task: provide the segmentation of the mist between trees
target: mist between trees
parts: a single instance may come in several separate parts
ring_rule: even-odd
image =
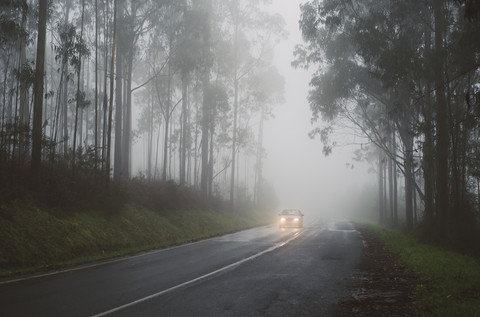
[[[322,138],[325,154],[330,153],[335,145],[331,136],[337,129],[346,127],[363,139],[357,153],[358,159],[366,159],[375,162],[378,175],[380,222],[397,226],[400,212],[397,199],[404,198],[406,229],[421,228],[425,238],[469,246],[478,240],[478,227],[480,200],[480,92],[479,79],[480,27],[478,2],[469,0],[455,1],[434,0],[430,1],[399,1],[387,0],[373,1],[311,0],[301,6],[302,14],[300,26],[306,44],[297,46],[295,66],[300,67],[315,67],[316,71],[311,82],[312,89],[309,98],[314,121],[323,122],[311,133]]]
[[[149,180],[174,181],[180,185],[197,189],[204,197],[221,196],[233,203],[238,200],[257,200],[261,191],[271,191],[262,178],[262,161],[265,155],[262,144],[263,122],[271,117],[271,109],[283,99],[283,79],[272,63],[274,45],[285,35],[283,18],[265,11],[264,1],[156,0],[58,0],[51,1],[7,0],[0,3],[1,134],[0,143],[2,166],[31,164],[33,176],[67,167],[74,175],[83,174],[94,176],[107,186],[112,179],[126,179],[136,176]]]

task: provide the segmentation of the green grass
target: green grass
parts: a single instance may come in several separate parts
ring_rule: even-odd
[[[151,249],[160,248],[256,226],[268,222],[268,213],[239,213],[204,210],[153,211],[137,205],[126,205],[115,214],[98,212],[71,213],[58,215],[53,211],[46,211],[39,208],[31,201],[15,201],[0,207],[0,276],[57,268]]]
[[[416,290],[417,316],[457,316],[461,317],[472,316],[480,316],[480,263],[477,259],[436,247],[423,244],[397,231],[385,229],[374,225],[368,226],[383,239],[389,249],[399,256],[400,261],[418,276],[419,280]]]

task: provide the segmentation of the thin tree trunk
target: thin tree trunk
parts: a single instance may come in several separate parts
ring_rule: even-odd
[[[169,165],[168,159],[169,149],[168,145],[169,135],[170,124],[171,100],[171,84],[172,78],[170,56],[168,63],[167,94],[167,102],[166,106],[164,110],[165,128],[164,136],[163,161],[162,180],[165,182],[167,179],[167,168]]]
[[[6,128],[6,124],[8,121],[8,113],[6,104],[7,96],[7,86],[8,70],[10,62],[10,54],[8,54],[6,63],[5,68],[3,83],[3,100],[2,119],[1,134],[2,150],[1,152],[3,156],[3,154],[7,154],[7,145]],[[5,147],[5,149],[2,148]]]
[[[211,197],[213,193],[213,180],[214,160],[214,144],[215,126],[212,121],[211,125],[210,136],[210,140],[209,159],[209,163],[208,172],[209,170],[208,177],[208,197]],[[212,113],[212,118],[215,117],[214,113],[213,115]]]
[[[258,204],[260,198],[260,194],[262,186],[263,180],[263,135],[265,116],[265,106],[262,106],[260,120],[259,124],[258,143],[257,147],[256,168],[254,190],[254,202]]]
[[[195,126],[195,130],[194,149],[194,187],[198,188],[198,145],[199,127],[198,122],[196,119]],[[196,100],[195,105],[195,113],[197,119],[198,117],[199,111],[198,107],[198,103]]]
[[[378,195],[379,199],[378,203],[379,209],[379,221],[381,225],[385,224],[385,217],[384,204],[383,199],[384,201],[384,194],[383,179],[384,175],[383,174],[384,169],[383,166],[384,155],[381,149],[378,149],[379,152],[378,157],[378,191],[379,189]]]
[[[98,38],[99,34],[98,29],[98,0],[95,0],[95,81],[94,96],[95,100],[94,109],[95,113],[94,134],[94,155],[95,153],[94,167],[95,177],[98,169],[98,141],[98,117],[99,119],[98,112]]]
[[[201,195],[204,197],[208,197],[208,177],[209,173],[208,168],[208,152],[209,148],[208,143],[209,138],[208,137],[209,126],[211,118],[210,115],[211,99],[209,95],[210,87],[210,69],[209,65],[205,65],[205,68],[202,81],[203,87],[203,96],[202,119],[202,124],[201,131],[202,129],[201,146],[201,161],[202,167],[201,171],[200,188]],[[206,27],[207,30],[204,32],[203,51],[204,58],[210,55],[210,42],[211,20],[210,11],[211,13],[211,0],[206,0],[204,4],[203,10],[207,16]]]
[[[126,178],[130,178],[131,174],[131,131],[132,109],[132,82],[133,60],[133,54],[132,50],[129,54],[127,67],[126,74],[126,98],[125,111],[123,133],[123,147],[122,149],[123,153],[122,158],[123,170]]]
[[[432,164],[435,159],[433,154],[434,150],[432,119],[432,109],[431,86],[431,79],[427,76],[425,84],[425,95],[424,116],[425,136],[423,150],[423,167],[424,181],[425,203],[425,213],[424,220],[428,228],[429,227],[433,226],[434,220],[435,201],[434,184],[435,179],[434,172],[434,164]],[[431,35],[430,26],[429,23],[425,25],[425,59],[429,58],[431,54]],[[428,22],[430,22],[430,15],[427,15]]]
[[[112,121],[113,107],[114,82],[114,73],[115,59],[116,37],[117,11],[117,0],[114,0],[114,14],[113,31],[112,52],[111,61],[110,84],[110,99],[108,113],[108,118],[107,147],[106,170],[106,185],[108,189],[110,182],[110,178],[111,144]]]
[[[124,70],[123,68],[124,56],[122,51],[119,49],[117,50],[116,71],[115,109],[115,138],[114,161],[114,179],[125,176],[124,174],[122,162],[122,145],[123,117],[123,82]],[[118,8],[117,9],[117,28],[122,27],[124,10],[124,0],[116,0]],[[122,39],[119,37],[118,41]],[[118,35],[118,30],[116,30],[116,31]]]
[[[406,132],[408,135],[403,138],[404,143],[405,147],[405,156],[404,160],[405,168],[405,197],[406,219],[406,224],[407,230],[412,230],[413,228],[413,175],[412,171],[413,167],[413,137]]]
[[[395,176],[393,173],[393,169],[394,161],[392,157],[388,157],[388,185],[389,191],[388,189],[389,195],[389,210],[390,224],[395,227],[394,220],[394,207],[393,190],[394,184],[393,179]],[[394,151],[392,138],[393,132],[391,121],[389,122],[388,137],[388,142],[390,150],[391,155],[393,156],[393,151]]]
[[[81,92],[80,88],[81,84],[82,60],[82,51],[79,54],[79,66],[77,76],[77,83],[76,102],[75,113],[74,136],[73,140],[72,163],[72,168],[73,174],[75,174],[76,156],[77,129],[78,123],[78,115],[80,104],[80,96]],[[80,41],[84,40],[83,39],[83,32],[84,16],[85,0],[82,0],[81,26],[80,37]]]
[[[104,52],[104,69],[105,69],[103,79],[103,113],[102,136],[102,171],[105,172],[106,166],[106,158],[107,154],[106,152],[108,145],[107,137],[108,131],[108,113],[109,109],[108,104],[107,88],[108,70],[108,48],[109,30],[107,21],[109,13],[109,1],[106,1],[105,11],[104,18],[104,43],[105,47]]]
[[[393,165],[393,175],[392,173],[393,181],[393,221],[394,227],[398,227],[398,200],[397,179],[397,165],[395,162]],[[392,154],[396,155],[396,135],[395,131],[393,131],[392,138],[393,149]]]
[[[34,99],[35,101],[33,126],[32,137],[32,151],[31,172],[34,177],[38,177],[41,165],[41,155],[42,147],[41,143],[42,139],[42,124],[43,102],[44,66],[46,39],[46,28],[48,5],[48,0],[39,0],[39,20],[38,29],[37,52],[36,62],[35,81]]]
[[[19,151],[20,149],[19,157],[23,158],[27,149],[26,146],[26,140],[23,131],[25,131],[24,127],[28,125],[29,110],[28,103],[28,88],[27,84],[23,78],[20,83],[20,108],[19,115],[20,119],[19,122],[20,130]],[[20,42],[20,62],[19,69],[22,73],[26,65],[26,36],[22,34]],[[22,29],[26,31],[27,23],[27,10],[23,8],[22,13]]]
[[[147,177],[148,181],[151,181],[152,177],[152,162],[153,140],[153,136],[154,132],[153,123],[153,118],[154,114],[153,111],[153,99],[151,95],[149,95],[148,98],[148,103],[150,112],[147,139],[148,137],[147,152]]]
[[[187,107],[188,97],[188,81],[187,76],[185,73],[182,77],[182,111],[181,109],[182,117],[182,138],[180,158],[180,178],[179,182],[181,186],[185,186],[186,176],[186,155],[188,132],[188,123],[187,125],[188,117]]]
[[[209,166],[208,162],[209,138],[208,139],[209,123],[210,120],[209,115],[210,101],[208,97],[208,92],[210,84],[210,78],[209,74],[205,74],[203,79],[204,91],[202,113],[202,120],[201,153],[201,162],[202,166],[201,171],[201,176],[200,183],[201,193],[204,198],[208,197],[208,170]]]
[[[235,171],[236,163],[237,141],[237,131],[238,109],[238,81],[236,71],[236,66],[235,71],[234,77],[235,75],[234,86],[234,107],[233,120],[232,143],[232,160],[231,164],[232,168],[231,173],[230,196],[230,204],[233,205],[235,197]]]
[[[418,223],[417,214],[418,210],[417,203],[417,192],[414,188],[412,191],[413,199],[413,221],[414,225],[417,225]],[[413,176],[414,178],[414,182],[415,180],[415,176]]]
[[[231,173],[230,196],[230,204],[233,205],[235,196],[234,194],[235,190],[235,176],[236,158],[237,128],[238,106],[238,93],[239,88],[238,67],[238,23],[235,23],[234,38],[234,72],[233,76],[234,80],[234,101],[233,106],[234,110],[233,117],[232,145],[232,150]]]
[[[191,185],[191,174],[192,168],[191,170],[192,158],[191,137],[191,132],[190,128],[191,124],[190,108],[187,104],[187,136],[188,140],[187,145],[187,152],[188,152],[187,156],[187,160],[186,165],[187,163],[186,180],[186,184]]]
[[[437,110],[436,122],[437,140],[436,153],[437,165],[436,182],[438,202],[437,207],[440,218],[440,228],[443,237],[448,237],[451,229],[450,222],[451,224],[450,205],[448,180],[449,174],[448,156],[449,146],[448,119],[448,114],[447,103],[445,95],[445,69],[443,61],[444,52],[443,45],[443,31],[444,25],[442,8],[444,0],[433,0],[433,6],[435,25],[435,62],[434,66]]]
[[[64,72],[63,91],[63,105],[62,109],[63,119],[62,124],[63,128],[62,132],[61,137],[63,144],[63,154],[66,159],[68,152],[68,140],[69,136],[68,127],[68,60],[64,58],[62,61],[62,71]],[[67,0],[65,4],[66,6],[65,21],[67,24],[69,20],[70,4],[70,0]]]
[[[157,136],[156,147],[155,167],[154,168],[154,179],[157,179],[157,170],[159,173],[158,166],[158,159],[160,147],[161,128],[161,121],[159,120],[158,132]]]
[[[388,209],[387,207],[388,205],[387,196],[388,198],[387,185],[387,180],[388,172],[387,174],[388,166],[388,162],[389,160],[386,154],[384,155],[383,174],[383,195],[384,193],[383,201],[384,221],[386,225],[390,224]]]
[[[434,163],[433,165],[434,159],[433,150],[434,146],[433,141],[433,134],[431,108],[431,98],[430,91],[431,87],[429,81],[427,81],[426,88],[425,115],[424,113],[425,123],[425,138],[423,156],[424,191],[425,193],[425,221],[428,227],[433,226],[434,218],[434,211],[435,207],[434,200]]]

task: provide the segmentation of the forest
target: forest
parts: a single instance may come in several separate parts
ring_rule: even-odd
[[[272,62],[274,46],[286,35],[283,19],[279,15],[269,14],[267,9],[268,1],[250,0],[241,1],[189,0],[39,0],[8,0],[0,2],[0,99],[1,109],[0,154],[3,182],[8,188],[8,177],[18,177],[17,171],[23,172],[28,184],[36,183],[40,187],[61,175],[71,182],[86,179],[93,184],[107,188],[114,182],[135,178],[147,182],[173,182],[184,188],[191,188],[205,198],[219,197],[233,204],[244,201],[258,202],[261,192],[272,192],[262,176],[262,166],[265,153],[262,143],[263,123],[272,116],[272,108],[283,100],[284,80]],[[2,195],[15,198],[17,194],[4,188]]]
[[[441,0],[422,1],[364,0],[311,0],[301,6],[300,26],[305,43],[296,47],[295,67],[314,67],[309,98],[313,120],[319,123],[310,135],[320,137],[324,145],[324,153],[328,155],[336,147],[335,132],[347,128],[356,138],[359,145],[356,157],[374,162],[378,174],[379,220],[386,225],[398,226],[401,218],[409,232],[415,229],[427,240],[441,242],[445,245],[467,248],[478,244],[480,208],[480,24],[480,4],[474,0],[451,1]]]
[[[218,198],[233,205],[275,200],[274,187],[263,178],[263,163],[266,155],[263,143],[264,123],[273,117],[273,108],[284,101],[284,79],[273,62],[275,45],[287,36],[284,19],[267,8],[273,1],[251,0],[137,0],[3,0],[0,5],[0,154],[3,200],[16,199],[21,190],[11,185],[13,178],[23,178],[27,184],[47,191],[46,184],[57,183],[48,189],[51,201],[55,199],[54,191],[84,181],[94,187],[85,191],[92,195],[114,184],[136,180],[145,183],[160,182],[191,190],[204,199]],[[304,42],[296,47],[292,66],[314,70],[308,98],[314,125],[310,137],[320,137],[326,156],[336,149],[338,132],[348,131],[357,146],[354,159],[372,162],[378,177],[378,217],[382,224],[418,233],[424,239],[462,248],[479,241],[480,193],[480,6],[476,0],[428,0],[424,1],[362,0],[310,0],[300,5],[299,25]]]

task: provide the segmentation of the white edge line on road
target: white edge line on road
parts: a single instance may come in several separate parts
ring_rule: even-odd
[[[87,269],[101,266],[109,264],[137,258],[171,250],[196,244],[205,242],[211,240],[219,238],[217,237],[209,237],[211,238],[202,239],[197,241],[189,242],[165,248],[143,251],[138,254],[134,255],[126,255],[115,258],[103,260],[99,260],[100,262],[90,264],[86,264],[66,269],[62,269],[46,273],[37,274],[11,279],[7,279],[3,281],[0,281],[0,285],[10,284],[13,283],[56,275]],[[230,233],[226,235],[234,234],[235,233]],[[251,228],[244,230],[250,230]]]
[[[210,239],[201,240],[170,247],[162,249],[151,250],[147,251],[143,251],[139,254],[127,256],[127,255],[116,258],[103,260],[98,260],[102,262],[81,265],[71,268],[49,272],[48,273],[38,274],[18,278],[9,280],[0,281],[0,285],[2,285],[29,280],[55,275],[77,271],[105,265],[113,263],[120,262],[125,260],[132,259],[167,251],[169,250],[187,246],[205,241],[214,238],[208,238]]]
[[[300,236],[303,230],[296,233],[288,239],[260,252],[248,257],[211,272],[201,276],[169,288],[145,297],[123,305],[117,307],[101,313],[91,316],[96,317],[105,316],[124,309],[146,301],[185,286],[219,273],[239,265],[243,263],[256,258],[264,254],[272,251],[285,245]]]

